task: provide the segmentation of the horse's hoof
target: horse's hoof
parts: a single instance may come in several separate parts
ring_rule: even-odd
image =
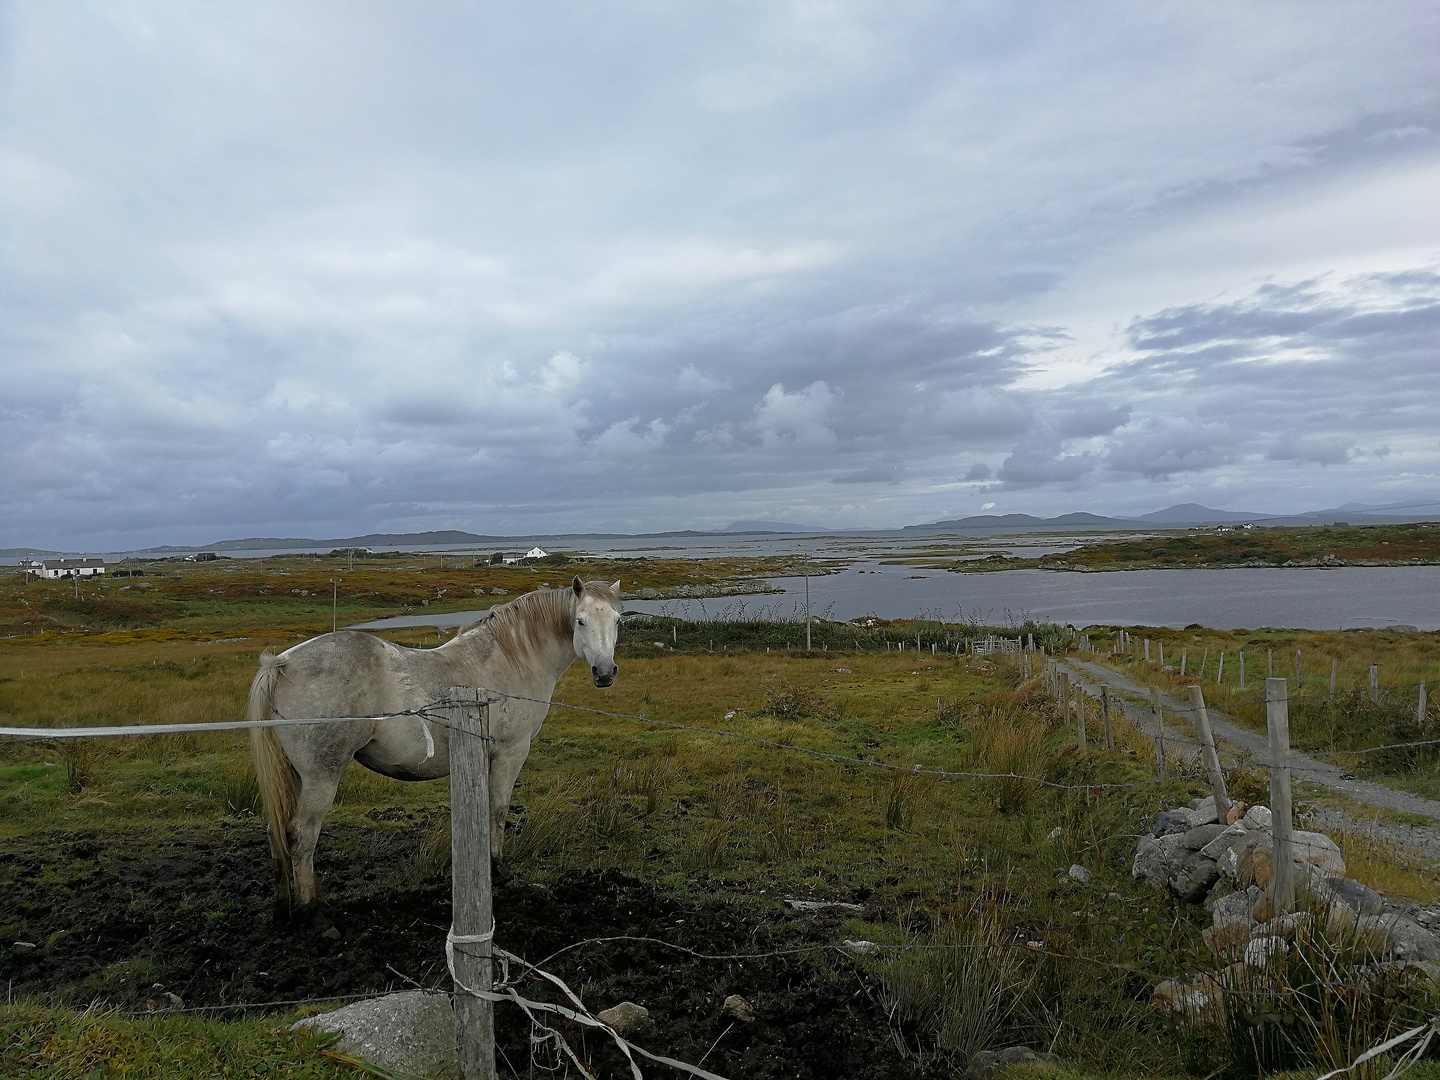
[[[515,879],[515,875],[502,860],[492,860],[491,867],[491,876],[492,884],[499,885],[506,885]]]

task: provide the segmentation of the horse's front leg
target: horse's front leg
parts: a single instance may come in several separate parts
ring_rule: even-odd
[[[529,740],[522,740],[518,749],[495,749],[490,759],[490,842],[493,870],[502,880],[509,877],[510,873],[503,863],[504,830],[514,786],[528,754]]]

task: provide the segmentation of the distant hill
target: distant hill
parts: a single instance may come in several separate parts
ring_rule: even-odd
[[[828,530],[815,526],[785,522],[751,520],[733,522],[724,528],[722,532],[737,532],[824,533]]]
[[[444,530],[416,533],[394,534],[373,534],[344,538],[319,539],[299,538],[250,538],[220,541],[202,546],[204,550],[276,549],[323,546],[342,547],[373,547],[427,545],[444,545],[498,542],[506,538],[479,535],[456,530]]]
[[[1238,522],[1253,521],[1273,516],[1257,513],[1218,510],[1194,503],[1175,504],[1164,509],[1140,516],[1135,520],[1159,524],[1199,524],[1217,522]]]
[[[1384,507],[1349,504],[1342,508],[1278,515],[1256,512],[1220,510],[1195,503],[1178,504],[1132,518],[1105,517],[1084,512],[1071,513],[1049,518],[1042,518],[1027,514],[980,515],[904,527],[901,531],[941,531],[962,532],[1023,531],[1043,529],[1087,529],[1165,527],[1187,527],[1251,522],[1270,526],[1326,524],[1345,520],[1353,524],[1385,524],[1424,520],[1439,516],[1440,504],[1434,504],[1410,504]]]
[[[902,531],[1007,531],[1043,528],[1104,528],[1129,526],[1133,527],[1134,523],[1114,518],[1104,517],[1082,512],[1076,512],[1053,518],[1041,518],[1026,514],[980,515],[919,525],[906,526]]]
[[[24,547],[0,548],[0,558],[31,558],[59,556],[63,553],[57,551]]]

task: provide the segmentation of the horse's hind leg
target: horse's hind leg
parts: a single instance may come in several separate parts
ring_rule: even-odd
[[[291,830],[294,883],[293,902],[297,916],[313,912],[320,898],[320,884],[314,870],[313,859],[320,832],[325,818],[334,801],[339,782],[344,770],[343,766],[338,772],[307,775],[303,777]]]

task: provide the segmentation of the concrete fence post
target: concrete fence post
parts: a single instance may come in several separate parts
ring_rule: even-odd
[[[1113,732],[1111,723],[1110,702],[1108,694],[1108,687],[1101,685],[1101,696],[1102,718],[1105,747],[1107,751],[1114,750]]]
[[[1290,750],[1288,719],[1287,680],[1283,678],[1266,679],[1267,726],[1270,758],[1270,791],[1273,839],[1272,865],[1273,869],[1272,897],[1274,911],[1276,915],[1291,911],[1294,906],[1294,874],[1291,837],[1292,825],[1292,802],[1289,760]]]
[[[1075,713],[1077,725],[1077,742],[1078,748],[1083,754],[1087,749],[1087,735],[1085,719],[1085,709],[1083,692],[1077,682],[1071,689],[1071,695],[1074,701]]]
[[[1378,703],[1379,695],[1378,670],[1378,665],[1372,664],[1369,669],[1369,690],[1372,703]]]
[[[1338,663],[1338,659],[1332,659],[1332,663],[1329,684],[1329,698],[1333,699],[1335,690],[1335,686]]]
[[[1421,680],[1419,683],[1416,722],[1418,726],[1423,726],[1427,718],[1427,689],[1425,680]]]

